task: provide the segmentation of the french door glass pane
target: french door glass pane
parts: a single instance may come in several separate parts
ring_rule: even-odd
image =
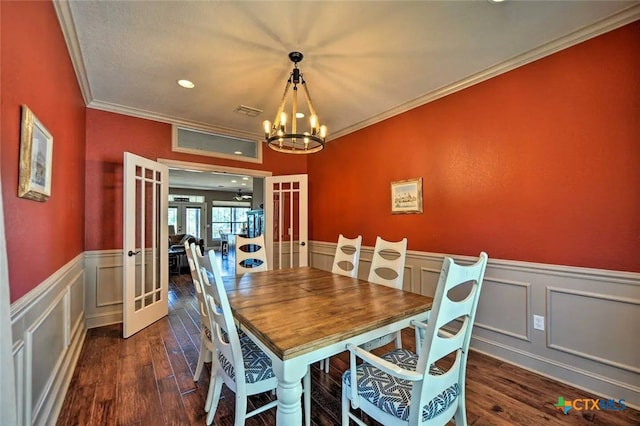
[[[170,227],[173,226],[174,233],[176,233],[178,229],[178,222],[177,218],[178,214],[178,209],[175,207],[169,207],[168,212],[168,221],[169,229],[173,229]]]
[[[199,208],[187,207],[186,212],[186,233],[195,236],[196,238],[200,238],[201,214],[201,209]]]

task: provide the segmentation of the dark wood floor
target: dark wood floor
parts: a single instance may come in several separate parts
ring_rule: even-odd
[[[189,275],[171,276],[168,316],[128,339],[123,339],[120,324],[89,330],[58,420],[59,425],[205,425],[204,405],[208,383],[208,365],[197,384],[192,378],[198,356],[199,340],[199,316]],[[640,412],[628,408],[623,411],[570,411],[566,416],[554,407],[560,395],[569,400],[596,397],[588,393],[475,352],[470,353],[467,371],[467,415],[469,425],[640,425]],[[348,367],[348,356],[343,354],[331,358],[331,372],[327,375],[314,366],[312,370],[312,424],[317,425],[338,425],[340,417],[340,375]],[[234,395],[223,385],[223,394],[214,423],[218,425],[232,425],[234,417]],[[248,425],[275,425],[275,410],[270,410],[246,421]],[[249,406],[274,398],[271,394],[251,398]],[[402,343],[411,349],[413,334],[407,330]],[[371,425],[378,423],[364,419]]]

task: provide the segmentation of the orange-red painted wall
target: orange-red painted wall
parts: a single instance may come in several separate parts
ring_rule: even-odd
[[[336,241],[339,232],[351,237],[362,233],[363,244],[374,245],[376,234],[393,241],[408,236],[408,249],[475,256],[483,249],[496,258],[640,272],[640,78],[640,21],[623,27],[477,85],[328,143],[326,150],[309,158],[311,240]],[[390,181],[423,177],[424,213],[415,215],[390,215]]]
[[[165,158],[178,160],[243,168],[272,171],[274,175],[306,173],[307,167],[307,157],[279,154],[265,147],[263,151],[263,164],[257,164],[171,152],[171,125],[97,110],[89,109],[87,113],[86,216],[87,220],[85,246],[85,250],[122,249],[122,179],[123,153],[127,151],[151,159]]]
[[[10,286],[10,297],[12,302],[28,292],[84,250],[84,154],[85,106],[53,6],[50,2],[3,2],[0,15],[1,29],[1,69],[0,74],[1,118],[1,171]],[[21,104],[26,104],[53,136],[52,194],[48,201],[41,203],[17,197]]]

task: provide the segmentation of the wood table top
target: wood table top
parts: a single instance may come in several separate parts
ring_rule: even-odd
[[[285,360],[384,326],[408,317],[431,310],[432,298],[356,279],[309,267],[303,267],[251,273],[223,278],[233,313],[242,326],[256,336],[281,359]]]

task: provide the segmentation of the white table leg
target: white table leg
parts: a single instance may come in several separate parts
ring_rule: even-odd
[[[275,366],[274,371],[278,379],[277,395],[278,405],[277,403],[276,424],[279,425],[291,426],[298,425],[302,425],[302,411],[301,398],[303,389],[301,381],[306,373],[307,364],[299,364],[295,362],[287,362],[286,366],[282,364]]]

